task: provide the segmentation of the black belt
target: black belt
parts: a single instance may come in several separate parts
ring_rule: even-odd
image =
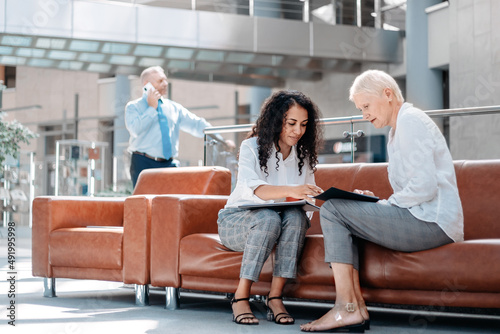
[[[158,162],[168,162],[172,161],[172,158],[168,159],[161,158],[157,157],[154,157],[142,152],[134,151],[133,154],[135,154],[140,155]]]

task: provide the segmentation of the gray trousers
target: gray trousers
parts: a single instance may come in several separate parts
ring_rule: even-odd
[[[269,209],[263,209],[249,210],[233,208],[229,208],[219,211],[218,229],[221,242],[227,247],[234,251],[243,251],[243,256],[240,277],[257,282],[264,263],[267,259],[276,244],[275,261],[273,276],[288,278],[296,278],[297,265],[303,246],[307,229],[310,225],[309,220],[301,208],[290,208],[279,212]]]
[[[453,242],[436,223],[422,221],[414,217],[408,209],[374,203],[349,200],[333,199],[324,203],[321,208],[321,225],[324,237],[325,249],[325,262],[352,264],[355,269],[359,270],[359,264],[357,238],[364,239],[393,250],[411,252],[429,249]]]

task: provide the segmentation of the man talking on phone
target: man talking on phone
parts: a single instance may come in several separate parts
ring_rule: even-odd
[[[145,68],[139,79],[144,87],[142,97],[128,103],[125,109],[125,119],[126,127],[130,134],[129,150],[132,154],[130,170],[131,177],[134,189],[141,171],[145,169],[154,168],[177,167],[179,162],[174,159],[178,155],[179,144],[179,130],[183,131],[201,139],[204,135],[203,130],[211,125],[206,120],[195,115],[179,104],[164,97],[167,91],[168,84],[166,74],[160,66]],[[226,141],[227,145],[234,147],[234,143]]]

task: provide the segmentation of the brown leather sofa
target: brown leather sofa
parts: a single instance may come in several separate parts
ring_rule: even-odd
[[[410,253],[394,251],[364,241],[360,250],[360,279],[364,296],[368,303],[420,305],[445,307],[500,308],[500,160],[485,160],[481,161],[454,161],[465,220],[465,241],[447,245],[432,250]],[[235,291],[238,281],[242,253],[230,251],[220,243],[217,232],[217,213],[226,204],[227,196],[160,195],[154,198],[152,204],[151,231],[151,285],[167,287],[166,307],[170,309],[179,307],[179,288],[230,293]],[[324,243],[317,214],[315,213],[300,262],[298,277],[286,286],[285,297],[316,300],[335,300],[334,284],[331,270],[324,260]],[[317,166],[316,183],[324,189],[334,186],[351,191],[355,189],[369,189],[382,198],[387,198],[392,192],[387,176],[387,164],[339,164]],[[264,266],[259,282],[253,285],[252,293],[256,295],[266,295],[270,287],[273,260],[271,256]]]
[[[148,305],[148,285],[150,281],[150,240],[151,204],[154,196],[160,194],[205,194],[226,195],[230,193],[231,185],[231,175],[228,169],[220,167],[183,167],[177,168],[153,169],[142,171],[132,196],[116,198],[72,196],[41,196],[34,199],[33,206],[32,248],[32,276],[44,277],[44,296],[55,297],[55,278],[91,279],[123,282],[129,284],[136,284],[136,304],[141,305]],[[168,221],[169,213],[163,219]]]

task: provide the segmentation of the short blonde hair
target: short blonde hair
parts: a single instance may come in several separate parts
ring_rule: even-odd
[[[386,87],[392,90],[395,98],[399,102],[405,102],[400,89],[394,78],[385,72],[378,70],[367,70],[358,76],[354,81],[350,89],[349,101],[353,101],[354,95],[361,93],[372,94],[380,97]]]
[[[158,66],[153,66],[145,69],[143,71],[140,76],[141,83],[143,84],[147,83],[150,75],[155,72],[160,73],[164,73],[164,69],[162,67]]]

